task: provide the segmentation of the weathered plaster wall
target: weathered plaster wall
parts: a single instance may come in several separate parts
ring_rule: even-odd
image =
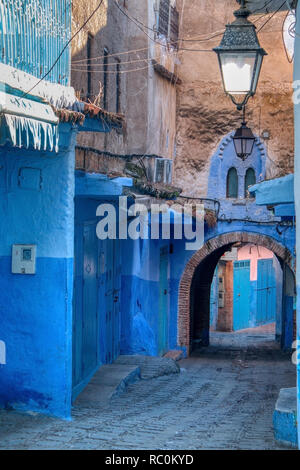
[[[265,247],[254,245],[246,245],[238,250],[238,260],[250,260],[250,281],[257,281],[258,269],[258,259],[269,259],[274,257],[273,253]]]
[[[240,125],[241,117],[229,99],[224,93],[216,54],[208,51],[220,43],[221,34],[207,41],[182,42],[181,46],[186,49],[203,49],[209,52],[189,52],[182,49],[179,54],[181,63],[178,73],[183,83],[177,87],[177,153],[175,165],[175,184],[181,184],[187,194],[203,197],[206,193],[210,158],[222,137]],[[266,165],[267,177],[272,177],[293,171],[293,111],[291,98],[292,92],[292,65],[287,61],[282,41],[281,30],[285,11],[274,16],[259,34],[261,44],[269,54],[265,59],[256,95],[247,107],[247,120],[256,135],[260,136],[264,129],[270,130],[271,138],[265,142],[268,152]],[[206,38],[222,31],[226,23],[233,21],[233,12],[238,6],[235,0],[178,0],[178,6],[182,16],[180,37],[185,39]],[[269,16],[259,19],[260,15],[256,15],[251,18],[256,22],[258,27],[264,23]]]
[[[69,125],[61,125],[60,130],[60,150],[59,154],[4,147],[0,148],[0,215],[1,219],[0,234],[1,243],[0,254],[0,337],[6,346],[6,364],[1,366],[0,383],[0,406],[24,410],[36,411],[69,419],[71,410],[72,360],[71,346],[72,330],[73,256],[74,234],[74,154],[75,136]],[[37,244],[36,274],[31,275],[12,274],[11,263],[12,244]],[[41,176],[40,185],[36,185],[36,177],[28,178],[23,186],[20,176],[20,168],[35,169]]]
[[[76,90],[81,92],[81,97],[86,99],[87,91],[87,71],[86,62],[76,62],[87,58],[87,40],[89,32],[93,37],[91,55],[99,58],[92,62],[92,92],[91,101],[99,92],[99,82],[104,83],[103,62],[104,47],[108,49],[109,54],[108,61],[107,86],[108,92],[107,107],[108,111],[116,112],[116,61],[125,62],[121,67],[121,72],[134,71],[129,73],[120,73],[120,112],[125,115],[125,127],[123,133],[112,131],[110,135],[103,136],[90,133],[82,133],[77,141],[80,145],[121,154],[135,153],[142,154],[155,154],[165,157],[172,158],[175,151],[176,113],[176,88],[167,80],[155,72],[151,62],[154,58],[169,68],[174,68],[176,53],[168,52],[166,48],[157,45],[117,8],[114,2],[105,1],[103,6],[73,42],[72,55],[72,85]],[[134,0],[127,3],[127,9],[121,2],[120,7],[129,15],[137,19],[149,28],[153,28],[156,22],[155,15],[155,0],[142,1]],[[75,32],[97,5],[98,0],[90,0],[87,5],[79,0],[74,0],[73,5],[73,31]],[[133,51],[128,54],[123,54],[124,51]]]

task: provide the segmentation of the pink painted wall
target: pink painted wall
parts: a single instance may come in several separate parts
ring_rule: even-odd
[[[250,267],[250,281],[257,281],[257,265],[259,259],[269,259],[274,257],[274,253],[264,247],[253,245],[246,245],[238,249],[238,261],[247,260],[251,260]]]

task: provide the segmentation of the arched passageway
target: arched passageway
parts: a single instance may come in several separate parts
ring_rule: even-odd
[[[210,299],[211,285],[215,269],[221,256],[232,248],[236,243],[261,245],[274,253],[280,262],[284,275],[284,287],[282,307],[282,320],[283,324],[287,323],[287,331],[291,331],[292,325],[291,318],[293,318],[293,303],[290,299],[292,296],[288,290],[292,290],[289,284],[294,281],[293,268],[294,270],[293,258],[289,250],[271,237],[254,233],[242,232],[231,232],[233,233],[224,234],[210,240],[196,253],[193,256],[187,264],[180,282],[179,297],[178,332],[178,343],[181,347],[185,347],[188,353],[193,349],[193,346],[202,345],[204,346],[209,344],[210,309]],[[289,340],[283,335],[281,347],[288,347]]]

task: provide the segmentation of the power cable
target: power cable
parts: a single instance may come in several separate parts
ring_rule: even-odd
[[[281,5],[268,19],[258,30],[257,32],[259,33],[267,24],[275,15],[279,12],[286,2],[286,0],[284,0],[284,1]]]
[[[91,58],[86,58],[82,59],[72,60],[72,64],[79,64],[106,58],[109,57],[113,57],[140,52],[147,51],[150,49],[147,47],[144,48],[134,49],[126,51],[104,55],[98,56]],[[208,36],[199,38],[194,37],[186,39],[184,38],[179,38],[176,42],[184,41],[187,42],[206,42],[222,35],[225,30],[216,31],[212,33]],[[265,13],[254,21],[254,25],[263,18],[269,14]],[[158,44],[164,47],[168,47],[158,42],[151,38],[154,41]],[[196,49],[199,51],[208,52],[209,50],[202,49],[200,50]],[[129,15],[126,14],[127,18],[130,18]],[[270,0],[273,1],[275,0]]]
[[[77,69],[71,68],[71,71],[82,72],[88,73],[99,72],[103,72],[106,74],[118,74],[116,73],[122,74],[134,72],[140,71],[144,70],[149,69],[150,64],[145,67],[138,68],[122,71],[110,71],[98,70],[92,71],[94,70],[89,70]]]

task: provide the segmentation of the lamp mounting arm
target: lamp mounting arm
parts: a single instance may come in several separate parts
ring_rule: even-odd
[[[243,108],[243,123],[247,122],[245,121],[246,119],[246,105],[244,105]]]
[[[246,108],[244,107],[247,105],[249,98],[253,95],[248,93],[245,97],[243,101],[241,102],[236,101],[236,100],[232,94],[227,93],[230,97],[233,103],[237,108],[238,111],[241,111]]]

